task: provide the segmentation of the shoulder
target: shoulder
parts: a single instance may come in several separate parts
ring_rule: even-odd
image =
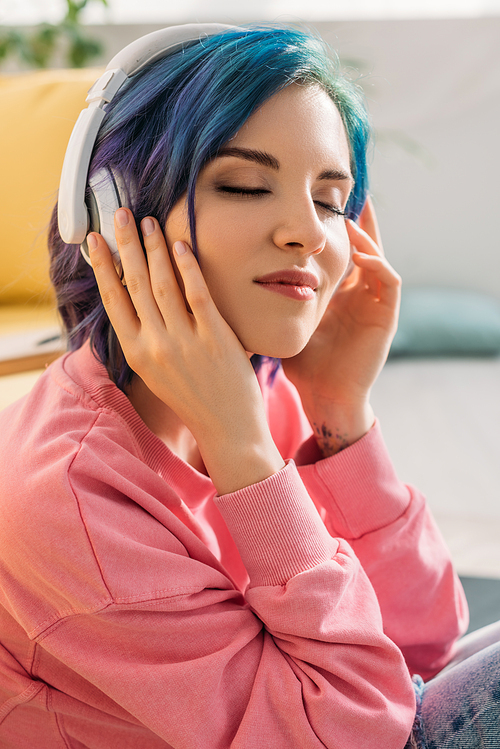
[[[109,389],[117,390],[108,378],[104,378],[98,366],[99,377],[93,380],[91,372],[79,352],[62,357],[51,365],[39,379],[29,394],[0,413],[0,468],[3,478],[0,495],[4,507],[9,496],[17,496],[19,502],[33,490],[40,491],[50,483],[64,486],[64,478],[85,442],[96,432],[100,433],[99,448],[104,451],[111,446],[120,445],[129,452],[137,450],[130,430],[119,413],[106,403],[105,395],[99,402],[87,384],[92,383],[97,390],[105,390],[105,385],[110,385]],[[80,381],[72,375],[75,367],[79,369]],[[122,398],[127,400],[123,394],[119,393]]]
[[[129,415],[127,400],[106,378],[83,381],[89,372],[73,377],[71,355],[48,369],[28,397],[14,405],[0,417],[0,469],[3,478],[0,488],[0,601],[10,608],[24,628],[34,636],[65,616],[101,610],[113,603],[147,600],[184,591],[186,575],[192,588],[203,588],[207,578],[211,586],[215,572],[205,567],[193,581],[193,557],[200,556],[201,541],[174,514],[182,503],[168,483],[150,464],[155,457],[150,440],[156,440],[134,412]],[[165,569],[169,569],[169,577],[165,581]]]
[[[0,512],[4,521],[0,528],[0,553],[5,558],[8,548],[14,556],[34,556],[28,548],[37,549],[39,553],[54,556],[57,544],[61,546],[61,539],[71,537],[75,547],[81,546],[86,535],[81,518],[79,503],[89,494],[109,494],[104,481],[96,483],[97,462],[130,466],[133,459],[140,463],[140,451],[133,435],[121,416],[104,402],[98,402],[89,389],[100,382],[92,378],[92,363],[76,351],[53,363],[39,379],[30,393],[0,414]],[[74,486],[73,474],[86,472],[88,477],[87,485]],[[117,484],[118,476],[113,479],[110,472],[105,480]],[[78,370],[78,378],[71,370]]]

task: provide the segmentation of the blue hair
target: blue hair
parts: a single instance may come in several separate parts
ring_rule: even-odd
[[[238,131],[253,112],[276,93],[292,83],[320,85],[331,97],[342,117],[350,145],[351,167],[355,182],[345,210],[349,218],[356,219],[365,203],[368,188],[366,154],[370,133],[367,115],[358,88],[341,74],[337,58],[329,55],[324,42],[307,32],[297,29],[272,26],[253,26],[246,28],[235,28],[202,40],[153,63],[131,78],[110,103],[95,145],[90,170],[91,174],[104,167],[112,167],[122,174],[126,184],[131,185],[131,207],[138,223],[145,216],[154,215],[163,227],[173,206],[186,193],[193,249],[196,254],[195,186],[200,171]],[[62,242],[54,225],[52,234],[53,278],[63,319],[71,323],[69,331],[70,347],[77,348],[90,336],[93,348],[118,386],[124,389],[133,377],[107,319],[97,291],[84,309],[70,300],[70,263],[62,261],[56,246]],[[80,279],[89,271],[75,258],[71,271]],[[263,357],[253,357],[254,366],[259,367]],[[61,262],[67,270],[61,274]]]

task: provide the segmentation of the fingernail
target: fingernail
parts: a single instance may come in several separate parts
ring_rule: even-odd
[[[115,219],[118,227],[121,228],[128,224],[129,220],[127,211],[120,209],[116,212],[115,217]]]
[[[155,229],[155,225],[154,221],[150,218],[145,218],[141,223],[142,233],[143,231],[143,236],[148,236],[153,233]]]
[[[98,243],[97,240],[96,236],[93,234],[89,234],[87,237],[87,245],[90,251],[96,248]]]
[[[173,246],[174,250],[178,256],[185,254],[187,252],[187,248],[184,242],[178,241],[176,242],[175,242]]]

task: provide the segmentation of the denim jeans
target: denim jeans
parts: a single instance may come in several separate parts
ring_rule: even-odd
[[[425,683],[418,676],[413,678],[417,698],[417,713],[412,734],[405,749],[500,749],[500,621],[468,635],[459,642],[456,654],[450,663],[432,679]]]

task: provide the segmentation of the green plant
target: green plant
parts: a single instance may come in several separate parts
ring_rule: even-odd
[[[33,30],[22,30],[18,28],[7,29],[5,26],[0,32],[0,64],[8,58],[13,57],[32,68],[47,68],[57,51],[61,53],[64,63],[70,67],[83,67],[102,52],[102,44],[84,33],[80,18],[80,14],[89,2],[101,2],[104,6],[108,7],[108,0],[66,0],[66,14],[59,24],[41,23]]]

